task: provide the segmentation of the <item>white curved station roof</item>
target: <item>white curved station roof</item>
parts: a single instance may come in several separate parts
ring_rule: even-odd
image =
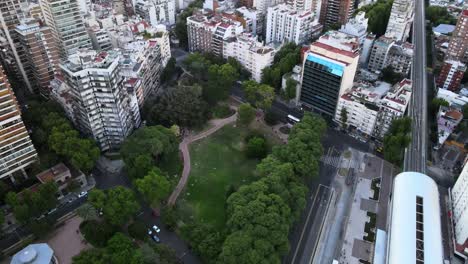
[[[429,177],[421,173],[413,172],[403,172],[396,176],[394,182],[392,202],[387,263],[392,264],[398,264],[407,263],[416,264],[416,250],[417,252],[416,243],[416,221],[416,196],[423,197],[423,240],[424,264],[439,264],[443,263],[440,208],[439,199],[439,193],[436,183]]]

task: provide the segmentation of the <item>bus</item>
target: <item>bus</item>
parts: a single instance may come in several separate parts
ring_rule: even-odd
[[[292,115],[288,115],[287,118],[289,124],[293,125],[301,121],[300,120],[300,119]]]

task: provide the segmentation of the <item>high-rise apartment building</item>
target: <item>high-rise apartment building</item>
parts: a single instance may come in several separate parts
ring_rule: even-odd
[[[343,24],[339,30],[339,31],[344,33],[358,37],[361,47],[363,46],[365,39],[367,35],[368,22],[368,18],[365,17],[365,12],[359,12],[355,17],[350,19],[344,26]]]
[[[261,13],[265,15],[266,15],[269,7],[272,7],[285,2],[283,1],[285,0],[253,0],[253,7],[255,8]]]
[[[396,41],[406,42],[410,34],[409,33],[413,20],[414,12],[414,0],[394,0],[393,3],[389,20],[387,26],[386,30],[385,35],[386,36],[395,40]]]
[[[465,160],[464,167],[455,184],[451,190],[450,195],[451,193],[452,211],[453,213],[452,218],[454,226],[455,245],[455,250],[459,252],[465,252],[468,248],[468,166]]]
[[[19,22],[20,18],[22,18],[22,13],[19,0],[5,0],[0,2],[0,58],[5,69],[5,70],[10,76],[22,81],[31,92],[33,90],[23,66],[20,58],[22,52],[17,44],[18,41],[15,29]]]
[[[338,31],[329,31],[323,35],[315,42],[310,45],[309,51],[305,53],[304,60],[300,96],[300,101],[304,107],[331,117],[335,117],[335,112],[339,98],[343,95],[345,91],[352,88],[355,74],[357,69],[359,58],[359,48],[360,46],[358,38]]]
[[[13,175],[19,172],[25,173],[24,171],[28,166],[37,161],[37,154],[31,141],[27,130],[22,120],[19,106],[5,74],[0,65],[0,178],[10,177],[14,180]]]
[[[309,42],[313,35],[321,31],[322,27],[318,22],[312,11],[297,11],[285,4],[281,4],[273,7],[269,7],[266,20],[265,43],[278,43],[293,42],[297,44],[301,44]]]
[[[222,57],[223,47],[224,41],[242,33],[244,28],[241,22],[234,19],[232,15],[223,13],[214,15],[205,14],[201,12],[196,12],[194,15],[187,18],[187,25],[188,37],[189,51],[194,52],[194,51],[205,52],[211,52],[216,55]]]
[[[45,22],[51,29],[55,40],[59,46],[61,59],[65,59],[69,56],[75,53],[81,48],[90,48],[92,47],[90,38],[86,30],[84,22],[81,16],[77,0],[40,0],[40,4],[42,9]]]
[[[22,23],[16,27],[16,32],[18,39],[18,44],[21,48],[22,52],[21,60],[25,70],[29,78],[34,91],[39,91],[40,94],[47,97],[49,93],[49,84],[58,69],[59,57],[59,51],[51,32],[50,28],[43,26],[35,19],[22,20]]]
[[[71,89],[73,96],[73,107],[75,124],[85,134],[92,135],[97,142],[102,151],[114,150],[118,149],[126,137],[136,128],[141,124],[140,115],[138,105],[138,101],[135,95],[124,88],[124,78],[120,72],[120,67],[119,63],[120,59],[118,52],[112,51],[107,52],[103,51],[99,53],[93,50],[81,50],[70,56],[66,62],[60,65],[64,81]]]
[[[452,33],[448,49],[446,55],[449,59],[456,60],[460,61],[464,63],[468,63],[468,10],[463,10],[460,15],[455,29]]]
[[[446,89],[457,92],[460,88],[461,81],[467,69],[466,65],[458,61],[447,60],[444,63],[436,80],[437,87],[440,88]]]
[[[320,13],[320,24],[324,25],[324,27],[334,26],[338,24],[338,25],[342,25],[346,24],[351,17],[355,9],[355,0],[322,0],[321,4]]]

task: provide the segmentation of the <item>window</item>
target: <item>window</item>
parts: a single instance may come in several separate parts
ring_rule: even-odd
[[[416,264],[423,264],[424,262],[424,228],[423,207],[423,198],[417,195],[416,200]]]

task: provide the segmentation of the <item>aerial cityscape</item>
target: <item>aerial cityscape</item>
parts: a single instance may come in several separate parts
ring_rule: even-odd
[[[0,263],[23,264],[419,264],[468,264],[468,0],[0,0]]]

